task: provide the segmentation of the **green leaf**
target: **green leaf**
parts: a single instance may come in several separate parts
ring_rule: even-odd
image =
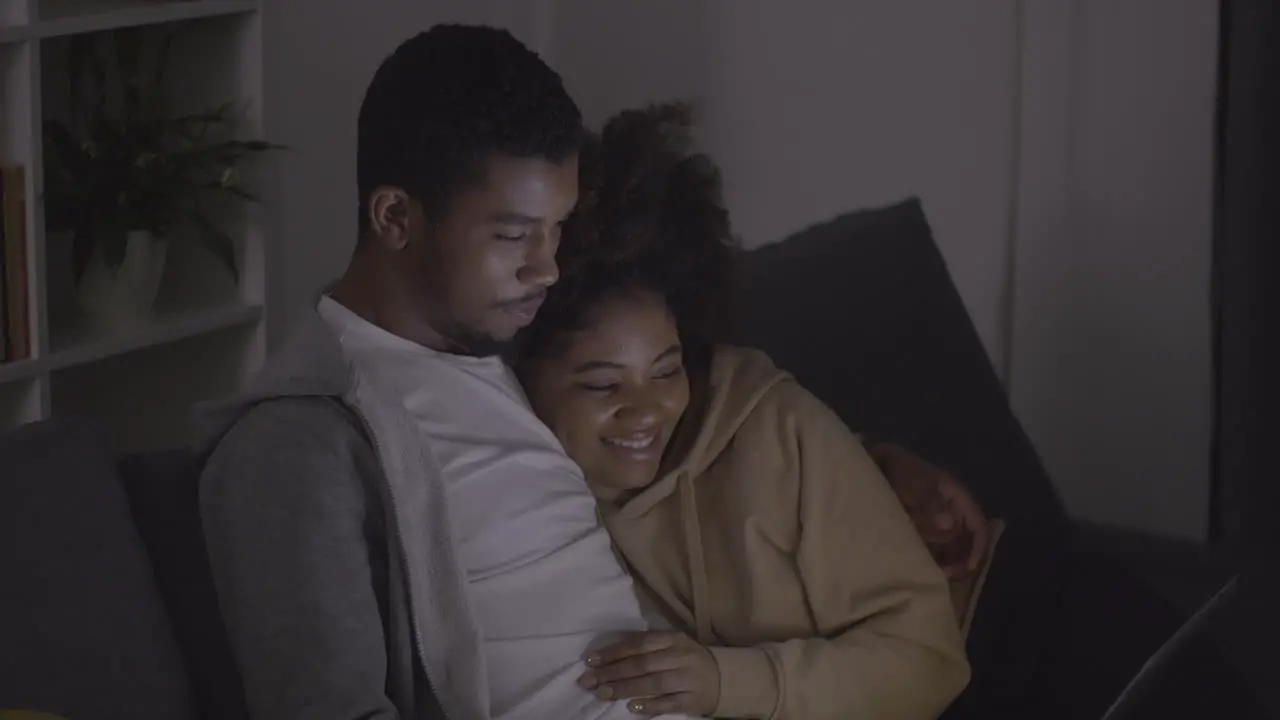
[[[234,244],[230,237],[225,234],[197,210],[190,210],[186,215],[186,219],[197,232],[197,236],[209,252],[227,267],[235,283],[240,284],[239,272],[236,262]]]
[[[55,121],[44,121],[45,159],[47,169],[57,173],[77,174],[87,171],[90,160],[82,146],[64,125]]]
[[[251,140],[249,141],[241,141],[238,146],[243,150],[250,153],[259,153],[274,150],[282,150],[287,149],[286,146],[261,140]]]
[[[250,203],[261,204],[263,200],[259,196],[239,186],[234,186],[228,187],[216,182],[200,186],[205,189],[220,193],[225,193]]]
[[[44,135],[44,152],[46,169],[44,187],[44,197],[46,208],[46,218],[52,230],[59,231],[75,224],[74,216],[90,204],[92,186],[89,181],[92,170],[88,156],[66,127],[53,121],[46,121]]]

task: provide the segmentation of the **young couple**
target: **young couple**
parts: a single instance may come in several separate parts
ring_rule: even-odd
[[[509,34],[485,27],[438,26],[403,43],[377,70],[360,109],[358,143],[359,241],[348,268],[241,397],[204,408],[207,436],[201,491],[203,523],[218,595],[254,718],[419,719],[691,717],[792,718],[934,718],[970,678],[945,569],[970,585],[989,545],[985,520],[955,481],[899,447],[878,447],[876,461],[835,415],[759,352],[718,345],[734,249],[715,167],[688,147],[688,120],[678,106],[623,113],[592,137],[557,75]]]

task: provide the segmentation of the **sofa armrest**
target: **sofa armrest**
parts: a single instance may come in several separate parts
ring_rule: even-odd
[[[1097,526],[1078,525],[1073,539],[1061,639],[1045,667],[1041,694],[1053,718],[1100,717],[1145,662],[1203,603],[1225,584],[1233,574],[1221,555],[1201,545]],[[1209,635],[1196,638],[1165,671],[1157,683],[1157,691],[1142,701],[1141,717],[1256,717],[1255,702],[1243,681],[1231,667]]]
[[[1234,573],[1223,552],[1210,546],[1186,540],[1157,537],[1134,531],[1082,523],[1076,525],[1073,546],[1078,561],[1104,563],[1123,569],[1169,604],[1181,616],[1189,616],[1228,581]]]

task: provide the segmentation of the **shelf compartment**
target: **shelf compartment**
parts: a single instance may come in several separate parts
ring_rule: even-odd
[[[132,331],[112,334],[99,334],[81,326],[64,327],[54,336],[50,353],[44,356],[0,365],[0,384],[21,380],[44,373],[85,365],[231,328],[254,325],[262,319],[263,306],[234,304],[198,310],[170,311],[159,310],[153,321]]]
[[[248,15],[146,29],[139,35],[143,49],[143,72],[148,72],[167,36],[176,33],[169,60],[166,89],[168,112],[178,115],[204,112],[231,101],[244,111],[236,113],[238,137],[260,136],[260,84],[254,79],[260,70],[255,49],[259,36],[258,15]],[[203,307],[238,302],[249,306],[265,302],[265,218],[263,206],[219,196],[207,196],[200,200],[209,218],[233,240],[240,282],[204,248],[189,227],[175,227],[165,233],[167,258],[159,305],[166,307]],[[77,311],[72,269],[72,244],[66,223],[45,215],[45,307],[51,342],[56,345],[58,328],[76,322]],[[70,93],[69,60],[73,47],[69,37],[40,43],[41,80],[40,94],[43,119],[75,125]],[[276,159],[269,154],[240,165],[249,190],[267,195],[258,165]],[[95,38],[96,49],[106,55],[112,39],[104,36]]]
[[[51,417],[89,416],[105,422],[122,447],[164,446],[185,441],[185,419],[193,402],[226,394],[241,385],[265,358],[266,243],[264,210],[254,205],[209,206],[211,218],[233,238],[239,262],[239,282],[187,233],[169,233],[166,268],[154,316],[126,330],[95,330],[81,319],[70,267],[70,243],[64,233],[48,232],[42,198],[45,177],[42,147],[42,120],[66,120],[66,56],[71,37],[142,27],[142,38],[159,37],[171,31],[181,32],[168,73],[174,114],[207,109],[228,100],[243,111],[241,137],[262,136],[262,0],[0,0],[0,166],[23,165],[27,170],[28,261],[33,353],[29,359],[0,363],[0,430]],[[248,185],[271,202],[269,187],[255,180],[255,166],[243,168]],[[263,168],[276,160],[264,157]]]
[[[0,33],[3,33],[6,29],[25,25],[29,23],[34,10],[35,0],[0,0]]]
[[[172,0],[159,2],[143,0],[42,0],[37,8],[38,18],[31,22],[7,24],[0,20],[0,43],[11,43],[27,40],[70,36],[129,27],[136,27],[252,13],[259,9],[259,0]]]

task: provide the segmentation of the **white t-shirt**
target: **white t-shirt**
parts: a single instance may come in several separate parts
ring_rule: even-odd
[[[514,374],[500,359],[454,355],[429,349],[375,326],[326,296],[317,308],[339,338],[345,353],[370,380],[401,397],[439,461],[446,487],[452,531],[469,584],[470,597],[484,640],[493,718],[633,719],[623,702],[603,703],[576,685],[588,647],[598,647],[614,633],[647,629],[632,583],[616,559],[582,475],[550,430],[535,416]]]

